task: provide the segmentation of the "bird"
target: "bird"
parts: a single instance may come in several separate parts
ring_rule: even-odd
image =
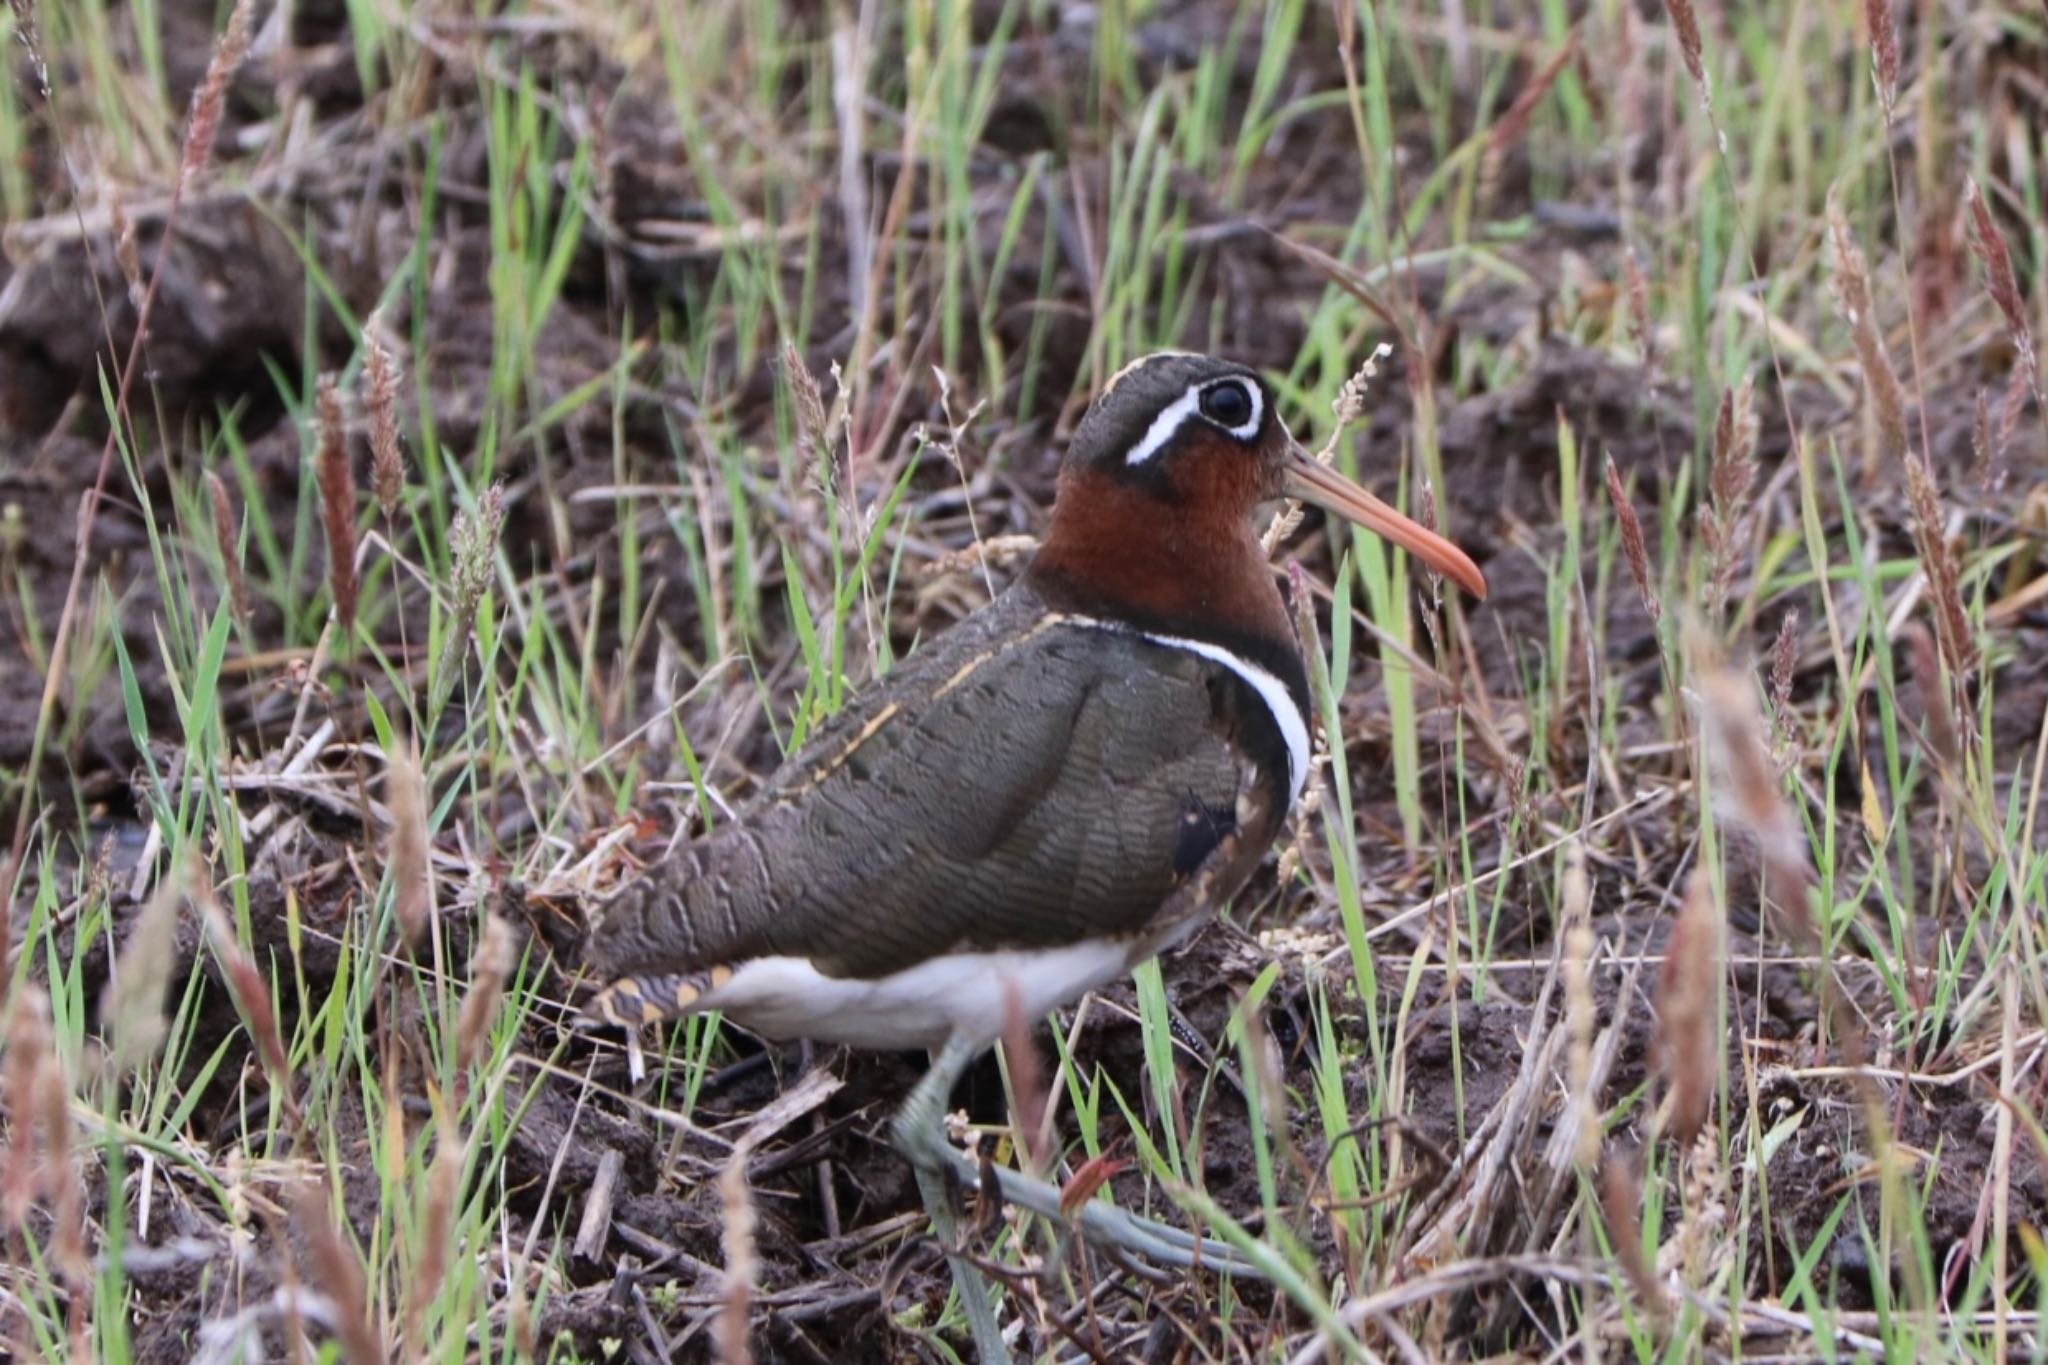
[[[1031,562],[1004,592],[909,655],[843,708],[779,767],[734,818],[623,883],[594,914],[585,960],[599,987],[583,1018],[630,1029],[709,1009],[763,1037],[933,1052],[932,1065],[895,1116],[893,1140],[913,1166],[940,1241],[952,1238],[951,1187],[976,1188],[991,1168],[1003,1200],[1063,1219],[1058,1187],[1007,1167],[984,1168],[946,1140],[943,1120],[952,1085],[1013,1018],[1040,1019],[1184,940],[1251,878],[1310,778],[1312,713],[1306,661],[1255,520],[1261,506],[1292,498],[1367,528],[1483,600],[1486,579],[1468,554],[1313,457],[1288,431],[1274,389],[1254,368],[1205,355],[1165,350],[1125,365],[1092,401],[1066,446],[1047,532]],[[1176,1265],[1256,1276],[1259,1268],[1235,1247],[1086,1200],[1077,1219],[1084,1238]],[[981,1358],[1008,1359],[972,1266],[956,1253],[952,1265]]]

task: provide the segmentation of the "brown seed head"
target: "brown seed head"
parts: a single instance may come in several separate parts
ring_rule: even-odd
[[[189,875],[189,890],[202,915],[208,941],[225,976],[266,1067],[273,1087],[291,1104],[289,1053],[284,1046],[266,977],[240,941],[233,926],[222,909],[202,869],[195,867]]]
[[[165,877],[135,920],[120,950],[102,996],[101,1011],[112,1041],[111,1059],[117,1072],[125,1075],[154,1055],[163,1040],[167,1026],[164,1010],[165,994],[177,963],[176,932],[183,891],[176,877]]]
[[[251,37],[251,0],[237,0],[201,83],[194,89],[182,155],[181,183],[196,177],[209,163],[221,120],[229,84],[247,53]]]
[[[345,633],[353,627],[359,588],[355,567],[357,494],[347,443],[345,422],[339,391],[330,377],[321,377],[317,393],[318,441],[315,457],[315,475],[322,502],[323,525],[328,553],[328,575],[335,613]]]
[[[238,525],[226,487],[216,472],[209,470],[206,476],[218,551],[229,592],[231,608],[236,618],[246,627],[251,619],[251,607],[248,589],[238,550]]]
[[[1816,942],[1807,893],[1811,878],[1806,835],[1781,790],[1779,774],[1765,743],[1764,732],[1751,679],[1717,662],[1695,667],[1701,714],[1701,741],[1719,816],[1755,839],[1765,864],[1767,897],[1786,918],[1786,927],[1803,948]]]
[[[1959,567],[1948,540],[1947,527],[1936,482],[1930,470],[1917,454],[1908,454],[1905,465],[1914,537],[1928,581],[1943,659],[1958,684],[1975,671],[1980,657],[1975,637],[1961,593]]]
[[[1888,125],[1893,116],[1900,62],[1899,40],[1888,0],[1866,0],[1866,14],[1873,58],[1873,77],[1876,91]]]
[[[1668,1098],[1669,1130],[1682,1146],[1689,1145],[1708,1119],[1718,1087],[1724,1058],[1718,1021],[1718,986],[1723,966],[1723,917],[1705,869],[1695,869],[1668,939],[1660,971],[1657,1005],[1656,1057]]]
[[[0,1167],[0,1228],[11,1234],[20,1228],[35,1203],[38,1188],[37,1137],[41,1107],[38,1098],[45,1086],[45,1074],[55,1072],[58,1065],[52,1048],[47,996],[32,981],[17,988],[8,1016],[7,1047],[0,1060],[4,1060],[4,1090],[0,1090],[8,1120],[4,1169]]]
[[[1711,85],[1703,65],[1703,46],[1698,22],[1691,0],[1666,0],[1666,9],[1671,19],[1686,69],[1696,86],[1700,89],[1703,102],[1711,102]]]
[[[370,420],[373,493],[386,520],[394,520],[403,491],[406,467],[400,442],[397,403],[399,371],[396,360],[374,333],[374,320],[363,331],[365,351],[362,399]]]
[[[723,1224],[721,1237],[724,1256],[722,1301],[714,1333],[714,1357],[723,1365],[749,1365],[752,1360],[749,1326],[750,1312],[760,1265],[756,1245],[756,1215],[746,1180],[746,1167],[752,1148],[744,1142],[736,1147],[720,1172],[718,1184]]]
[[[425,786],[416,745],[409,742],[388,758],[386,800],[393,824],[388,851],[389,867],[394,887],[394,914],[408,945],[416,949],[426,931],[433,912],[433,887],[429,858],[428,813]]]
[[[1645,608],[1653,623],[1661,619],[1661,604],[1653,582],[1643,529],[1611,454],[1605,460],[1605,480],[1619,525],[1625,555]]]
[[[387,1357],[382,1339],[370,1315],[365,1274],[358,1254],[332,1222],[324,1181],[303,1183],[293,1204],[292,1220],[308,1263],[309,1278],[332,1300],[336,1321],[334,1325],[347,1365],[383,1365]]]
[[[1907,444],[1904,392],[1875,320],[1869,266],[1837,204],[1830,199],[1827,215],[1834,266],[1832,281],[1839,311],[1850,330],[1856,350],[1866,396],[1881,438],[1881,452],[1885,459],[1895,459]]]
[[[475,1062],[495,1021],[505,985],[516,962],[517,947],[513,933],[504,920],[494,912],[484,917],[482,936],[473,956],[469,989],[463,1000],[458,1020],[457,1041],[458,1064],[465,1070]]]

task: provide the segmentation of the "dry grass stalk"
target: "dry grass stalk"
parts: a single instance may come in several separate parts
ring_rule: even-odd
[[[1896,459],[1907,445],[1904,391],[1888,354],[1874,316],[1873,295],[1869,266],[1836,202],[1831,197],[1826,211],[1834,267],[1831,282],[1839,310],[1850,331],[1858,358],[1866,399],[1880,438],[1879,454],[1886,460]]]
[[[1929,584],[1930,595],[1942,657],[1957,688],[1976,670],[1980,655],[1961,592],[1959,567],[1947,537],[1946,522],[1935,480],[1927,465],[1916,455],[1908,456],[1905,468],[1915,541]]]
[[[201,173],[210,161],[222,116],[230,81],[248,52],[251,36],[251,0],[237,0],[201,83],[194,89],[183,148],[180,177],[187,180]]]
[[[434,910],[432,874],[429,862],[428,813],[425,785],[416,744],[409,742],[388,758],[385,799],[394,823],[387,854],[394,887],[394,914],[407,944],[416,950],[427,930]]]
[[[1900,63],[1900,49],[1897,31],[1888,0],[1866,0],[1865,8],[1873,59],[1873,81],[1888,126],[1893,120]]]
[[[1642,1196],[1638,1180],[1627,1162],[1611,1158],[1603,1166],[1600,1185],[1601,1210],[1615,1258],[1642,1304],[1661,1318],[1668,1310],[1665,1291],[1644,1248],[1641,1225]]]
[[[1591,887],[1583,845],[1575,838],[1567,846],[1561,892],[1561,918],[1563,926],[1562,961],[1569,1040],[1568,1065],[1572,1112],[1578,1117],[1573,1158],[1583,1170],[1590,1170],[1598,1163],[1602,1139],[1601,1111],[1598,1096],[1593,1093],[1593,1040],[1597,1012],[1590,979],[1590,963],[1595,941],[1590,925]]]
[[[231,608],[236,618],[246,627],[251,621],[251,605],[248,587],[238,551],[238,525],[225,484],[214,471],[208,470],[206,478],[218,551],[229,592]]]
[[[1696,14],[1691,0],[1665,0],[1665,7],[1670,17],[1679,43],[1681,55],[1688,73],[1700,91],[1703,104],[1711,107],[1711,84],[1703,62],[1703,45]]]
[[[1738,386],[1723,392],[1718,406],[1708,484],[1709,503],[1698,511],[1698,529],[1709,558],[1708,606],[1717,617],[1725,607],[1742,554],[1750,488],[1754,480],[1756,429],[1753,380],[1746,377]]]
[[[323,525],[328,555],[328,578],[336,616],[344,631],[352,628],[358,603],[359,585],[355,568],[357,492],[347,446],[346,427],[339,391],[331,378],[323,376],[319,382],[317,397],[318,442],[315,455],[315,479],[321,495]]]
[[[1655,1054],[1667,1093],[1662,1125],[1683,1147],[1689,1146],[1708,1121],[1718,1088],[1724,1059],[1718,1020],[1718,988],[1724,965],[1723,916],[1704,868],[1694,869],[1678,916],[1672,927],[1659,973]]]
[[[1661,602],[1655,588],[1642,525],[1610,453],[1605,462],[1605,480],[1619,525],[1625,556],[1645,608],[1653,623],[1661,620]]]
[[[1765,744],[1763,726],[1750,679],[1716,662],[1696,662],[1705,760],[1712,773],[1716,807],[1723,819],[1753,837],[1763,857],[1765,900],[1782,915],[1784,928],[1802,949],[1810,949],[1818,942],[1808,898],[1811,875],[1806,834],[1783,794],[1779,772]]]
[[[362,401],[370,420],[373,494],[386,521],[394,521],[404,489],[405,463],[400,442],[397,393],[400,375],[397,361],[376,335],[377,319],[373,317],[363,330],[364,362]]]
[[[516,962],[516,943],[511,929],[500,916],[490,913],[484,917],[482,933],[473,958],[469,988],[463,1000],[458,1019],[457,1038],[458,1066],[466,1071],[476,1060],[496,1019],[505,984]]]
[[[163,1002],[177,961],[176,932],[183,891],[176,877],[165,877],[135,920],[118,954],[102,995],[101,1014],[112,1040],[111,1059],[117,1073],[126,1074],[154,1056],[168,1031]]]
[[[318,1285],[334,1304],[334,1324],[347,1365],[382,1365],[388,1358],[380,1335],[370,1314],[365,1273],[358,1254],[335,1226],[330,1213],[325,1182],[302,1185],[293,1205],[292,1219],[308,1262],[311,1280]]]
[[[752,1360],[749,1324],[750,1312],[760,1267],[756,1244],[756,1214],[746,1181],[746,1165],[753,1151],[750,1144],[741,1142],[721,1169],[718,1182],[722,1216],[721,1239],[725,1262],[722,1279],[722,1299],[714,1329],[714,1356],[723,1365],[749,1365]]]

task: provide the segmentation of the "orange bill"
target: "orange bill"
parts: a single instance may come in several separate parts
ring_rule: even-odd
[[[1297,444],[1289,454],[1285,469],[1285,495],[1303,501],[1357,524],[1414,555],[1434,571],[1455,581],[1482,601],[1488,593],[1485,578],[1476,563],[1458,546],[1423,526],[1331,468],[1319,463]]]

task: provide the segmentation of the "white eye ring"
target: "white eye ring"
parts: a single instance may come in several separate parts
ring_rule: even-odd
[[[1260,386],[1241,377],[1233,376],[1194,385],[1172,403],[1160,411],[1145,434],[1127,455],[1127,465],[1135,467],[1152,459],[1173,439],[1188,420],[1193,419],[1208,422],[1240,440],[1249,440],[1256,435],[1263,421],[1263,398]],[[1246,421],[1236,426],[1226,426],[1205,415],[1201,408],[1202,398],[1207,392],[1225,385],[1241,388],[1249,400],[1250,410]]]

